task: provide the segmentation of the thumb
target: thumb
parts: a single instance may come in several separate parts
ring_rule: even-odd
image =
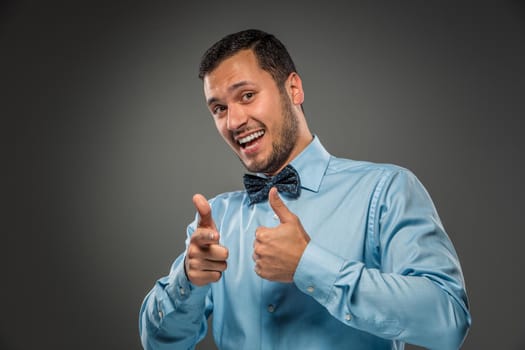
[[[211,208],[207,200],[203,195],[199,194],[195,194],[192,199],[195,207],[199,215],[199,219],[198,226],[201,227],[207,227],[215,229],[215,225],[212,216]]]
[[[271,187],[269,194],[269,203],[275,214],[278,216],[281,223],[284,223],[292,221],[295,215],[290,211],[282,200],[278,193],[277,188]]]

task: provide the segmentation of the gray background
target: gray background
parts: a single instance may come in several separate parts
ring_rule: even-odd
[[[209,196],[241,187],[242,168],[217,133],[204,104],[201,82],[196,77],[199,58],[207,47],[227,33],[251,27],[265,29],[281,38],[295,59],[306,90],[305,109],[311,128],[336,156],[400,164],[413,170],[429,190],[462,261],[474,322],[463,349],[525,349],[522,216],[523,212],[523,127],[525,75],[525,5],[516,1],[473,2],[413,1],[407,2],[323,1],[321,5],[307,5],[304,1],[256,2],[193,1],[189,2],[3,1],[0,6],[0,113],[2,117],[3,172],[2,218],[0,349],[138,349],[138,312],[143,298],[158,277],[166,274],[173,259],[182,251],[186,225],[194,216],[191,197],[196,191]],[[199,349],[212,348],[209,341]]]

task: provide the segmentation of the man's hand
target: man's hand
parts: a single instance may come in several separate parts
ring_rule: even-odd
[[[196,229],[192,235],[190,241],[185,259],[185,271],[188,278],[194,285],[201,286],[218,281],[221,277],[227,266],[226,260],[228,257],[228,249],[219,244],[219,235],[212,217],[211,209],[209,204],[205,197],[199,194],[193,195],[193,202],[199,214],[199,221]]]
[[[272,281],[285,282],[292,282],[294,274],[300,259],[310,239],[309,235],[305,231],[298,217],[289,210],[279,196],[276,188],[271,188],[269,195],[269,203],[275,213],[279,217],[280,223],[278,226],[273,228],[259,227],[256,231],[255,237],[253,258],[255,262],[255,271],[261,277]]]

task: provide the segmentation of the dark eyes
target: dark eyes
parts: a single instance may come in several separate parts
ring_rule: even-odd
[[[213,106],[212,113],[215,115],[219,114],[226,110],[226,107],[221,105],[218,105],[214,107]]]
[[[228,107],[225,105],[216,104],[218,105],[213,106],[211,110],[212,114],[215,115],[219,115],[226,111]],[[240,95],[240,102],[243,103],[248,103],[254,98],[255,94],[254,92],[247,92]]]
[[[255,94],[252,92],[248,92],[244,94],[243,94],[241,98],[243,102],[246,102],[252,99]]]

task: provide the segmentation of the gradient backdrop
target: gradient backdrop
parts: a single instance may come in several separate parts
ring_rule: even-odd
[[[3,1],[0,6],[0,110],[4,153],[2,209],[0,349],[139,349],[138,314],[142,299],[158,278],[167,273],[173,259],[183,250],[186,226],[194,216],[191,198],[196,191],[209,196],[241,187],[242,166],[220,138],[205,107],[201,83],[197,77],[197,64],[204,50],[225,34],[253,26],[276,34],[288,47],[303,79],[306,95],[305,109],[311,128],[335,156],[400,164],[414,171],[430,192],[463,264],[474,323],[463,349],[525,349],[524,231],[522,225],[524,187],[523,146],[525,74],[525,6],[517,1],[468,2],[460,1],[324,1],[316,6],[304,1]],[[198,349],[214,349],[209,339]]]

